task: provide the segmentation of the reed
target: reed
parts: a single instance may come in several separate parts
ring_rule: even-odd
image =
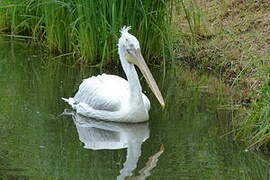
[[[146,59],[161,59],[165,51],[169,52],[169,36],[171,16],[170,11],[171,7],[170,0],[154,1],[148,0],[144,1],[138,0],[131,1],[117,0],[106,1],[62,0],[25,0],[21,1],[17,0],[14,1],[9,0],[0,2],[0,31],[8,33],[31,36],[35,39],[42,40],[48,48],[50,52],[57,54],[61,54],[73,52],[82,58],[81,59],[86,60],[91,63],[99,63],[103,64],[104,60],[110,62],[117,58],[117,42],[119,35],[119,29],[125,25],[132,26],[131,32],[137,37],[141,43],[143,53]]]
[[[28,36],[34,33],[37,25],[39,21],[39,18],[40,17],[36,16],[36,11],[37,10],[30,7],[34,4],[31,2],[15,0],[13,1],[6,0],[8,1],[1,1],[0,4],[0,31],[3,32],[10,33],[14,35],[17,34],[24,35],[28,35]]]
[[[196,40],[202,36],[203,36],[206,30],[205,24],[202,22],[203,16],[203,14],[197,4],[196,1],[190,1],[187,3],[182,0],[181,1],[181,3],[185,17],[188,23],[190,33],[193,41]]]
[[[178,0],[175,2],[178,2],[176,6],[177,22],[178,20],[177,24],[185,23],[187,25],[187,29],[185,26],[182,30],[182,28],[180,28],[180,36],[186,39],[187,39],[185,43],[186,44],[193,44],[193,46],[199,41],[197,40],[205,39],[209,34],[207,27],[208,24],[205,20],[205,15],[201,8],[196,1],[192,0]]]
[[[44,22],[46,34],[46,44],[51,52],[63,54],[72,51],[74,48],[74,41],[72,25],[74,18],[74,11],[73,4],[68,0],[63,0],[59,1],[55,0],[47,0],[44,4],[40,4],[42,11],[43,16],[44,14]]]

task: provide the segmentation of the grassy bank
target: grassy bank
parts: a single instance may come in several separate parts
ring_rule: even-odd
[[[55,54],[73,54],[91,63],[101,63],[110,62],[118,58],[117,53],[117,43],[119,36],[119,29],[124,25],[132,26],[131,32],[137,36],[140,41],[145,58],[153,60],[159,60],[169,51],[168,46],[168,39],[169,31],[171,2],[166,0],[160,1],[154,1],[148,0],[144,1],[134,0],[136,1],[113,0],[109,1],[57,0],[7,0],[0,2],[0,32],[7,34],[29,36],[45,45],[49,51]]]
[[[238,92],[239,96],[236,100],[235,105],[242,106],[244,110],[241,114],[242,118],[237,118],[233,124],[236,134],[236,138],[248,143],[250,147],[270,146],[270,89],[269,85],[270,63],[270,17],[270,5],[268,0],[257,1],[251,0],[228,0],[216,1],[198,0],[196,1],[182,1],[178,9],[177,14],[174,19],[179,38],[178,37],[176,52],[178,55],[178,60],[187,64],[197,69],[203,69],[223,78],[223,80]]]

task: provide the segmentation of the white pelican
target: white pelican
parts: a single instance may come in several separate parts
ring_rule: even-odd
[[[142,90],[138,76],[134,66],[135,65],[139,68],[153,92],[162,106],[164,106],[164,100],[152,75],[142,56],[139,43],[136,37],[129,33],[130,27],[123,27],[121,30],[121,36],[118,43],[118,51],[122,67],[126,75],[127,80],[115,75],[110,75],[104,74],[96,76],[93,76],[84,80],[81,84],[78,91],[73,98],[66,99],[61,98],[70,104],[78,113],[88,117],[103,120],[118,122],[133,122],[131,123],[147,121],[149,117],[148,112],[150,108],[150,101],[142,91]]]

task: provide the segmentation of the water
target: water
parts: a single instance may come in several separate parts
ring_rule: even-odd
[[[45,179],[56,180],[60,179],[71,180],[105,180],[122,179],[133,174],[129,179],[177,180],[194,179],[198,180],[203,179],[270,179],[269,163],[262,155],[250,151],[245,153],[245,148],[232,141],[231,137],[226,135],[235,112],[231,110],[231,92],[216,79],[193,72],[184,71],[177,67],[175,74],[168,70],[168,76],[162,77],[160,71],[154,70],[154,74],[163,92],[167,107],[163,111],[142,79],[142,85],[152,103],[149,122],[135,125],[99,122],[76,115],[61,115],[68,107],[60,98],[74,95],[82,79],[89,76],[98,74],[102,71],[109,72],[123,76],[122,71],[114,67],[107,69],[88,67],[80,68],[70,65],[69,59],[59,58],[41,61],[42,52],[25,42],[6,39],[0,39],[0,46],[0,147],[0,179]]]

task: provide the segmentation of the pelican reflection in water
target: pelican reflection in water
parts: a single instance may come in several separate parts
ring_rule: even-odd
[[[89,149],[97,150],[104,149],[120,149],[127,148],[127,157],[122,169],[120,170],[120,174],[117,178],[117,180],[123,180],[127,177],[132,176],[132,171],[136,169],[138,160],[141,155],[141,144],[149,138],[149,130],[148,123],[131,124],[100,121],[97,121],[75,113],[72,116],[77,129],[80,141],[84,143],[84,148]],[[138,176],[133,176],[132,179],[141,180],[145,179],[146,177],[150,176],[150,172],[157,164],[158,158],[163,152],[163,146],[160,151],[150,157],[144,168],[140,170]]]
[[[164,106],[164,100],[154,79],[150,71],[143,58],[138,40],[135,36],[131,35],[128,31],[131,27],[123,27],[121,30],[121,36],[118,43],[118,51],[122,67],[126,75],[127,80],[115,75],[110,75],[104,74],[90,77],[82,82],[77,92],[73,98],[63,99],[71,105],[79,114],[96,119],[118,122],[140,122],[147,121],[149,117],[148,112],[150,108],[150,101],[142,91],[139,79],[134,64],[139,68],[153,92],[162,106]]]

